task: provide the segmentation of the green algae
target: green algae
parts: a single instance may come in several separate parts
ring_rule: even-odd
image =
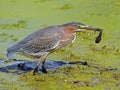
[[[65,4],[59,8],[55,8],[58,9],[63,10],[67,10],[72,8],[72,6],[68,4]]]
[[[27,80],[27,86],[36,88],[37,89],[41,88],[42,89],[55,89],[53,90],[59,89],[59,90],[63,89],[66,90],[64,89],[75,90],[79,90],[80,88],[84,90],[89,89],[91,90],[99,88],[97,89],[99,90],[104,89],[109,87],[110,89],[117,88],[115,87],[120,79],[120,77],[119,72],[113,71],[112,73],[109,71],[104,71],[104,73],[99,73],[99,71],[94,68],[86,67],[79,65],[76,66],[74,66],[64,67],[59,69],[55,71],[49,71],[48,74],[38,74],[35,76],[31,74],[33,73],[30,73],[26,74],[21,77],[21,81],[26,82]],[[116,87],[119,88],[119,86]]]
[[[14,29],[25,28],[26,27],[26,23],[25,20],[18,20],[20,21],[16,21],[18,22],[14,24],[0,24],[0,29],[5,29],[3,30],[8,29]]]
[[[120,29],[119,31],[120,25],[120,4],[119,0],[98,0],[100,1],[92,0],[54,0],[22,0],[18,1],[14,0],[1,0],[0,3],[0,12],[1,10],[0,19],[0,52],[5,52],[8,46],[10,41],[14,41],[15,42],[19,41],[25,37],[29,34],[41,28],[49,25],[58,24],[62,24],[68,22],[75,21],[82,22],[86,24],[95,26],[103,28],[104,30],[102,41],[98,44],[95,44],[95,37],[99,34],[92,32],[82,32],[77,34],[77,37],[74,43],[51,54],[48,58],[55,60],[74,61],[87,61],[89,66],[83,66],[78,64],[76,65],[67,66],[60,68],[56,70],[48,70],[47,74],[40,73],[34,76],[33,77],[32,72],[27,73],[23,75],[15,75],[13,74],[0,72],[0,90],[54,90],[58,89],[59,90],[63,89],[64,90],[68,89],[69,90],[119,90],[120,88],[120,46],[119,48],[120,42]],[[0,53],[0,60],[5,57]],[[24,57],[20,58],[24,60]]]

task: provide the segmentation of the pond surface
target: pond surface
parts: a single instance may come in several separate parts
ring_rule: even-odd
[[[0,90],[53,90],[60,89],[67,90],[65,89],[72,90],[120,90],[120,0],[63,0],[0,0],[0,58]],[[44,74],[40,72],[36,75],[32,74],[36,61],[29,58],[24,57],[20,55],[16,55],[14,61],[6,61],[7,59],[5,55],[6,49],[15,43],[21,40],[31,33],[44,27],[51,25],[55,25],[73,22],[81,22],[88,25],[99,27],[104,29],[102,41],[98,44],[95,43],[95,37],[99,34],[92,32],[83,32],[77,33],[77,37],[74,43],[55,52],[48,56],[48,61],[46,62],[48,73]],[[18,67],[20,63],[25,63],[25,66],[21,67]],[[81,62],[87,62],[87,65],[81,64]],[[41,70],[41,66],[39,69]]]

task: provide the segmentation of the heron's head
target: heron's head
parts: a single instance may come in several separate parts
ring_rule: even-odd
[[[95,42],[98,43],[101,41],[102,31],[102,29],[100,28],[95,27],[83,24],[84,23],[76,22],[72,22],[64,24],[61,26],[66,27],[70,27],[68,28],[75,32],[85,31],[88,30],[95,31],[99,31],[99,33],[98,38],[97,36]]]

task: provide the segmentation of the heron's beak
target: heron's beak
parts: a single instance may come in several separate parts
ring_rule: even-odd
[[[94,27],[93,26],[89,26],[85,25],[87,26],[81,26],[81,25],[77,27],[79,28],[75,31],[83,31],[88,30],[95,31],[99,31],[99,34],[96,38],[95,42],[98,43],[101,41],[102,33],[103,29]]]
[[[82,31],[87,30],[98,31],[102,31],[102,29],[101,28],[97,28],[92,26],[86,26],[88,25],[84,26],[79,25],[77,30],[75,31]]]

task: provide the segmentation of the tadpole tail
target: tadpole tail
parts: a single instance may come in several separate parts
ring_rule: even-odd
[[[95,42],[95,43],[99,43],[102,39],[102,31],[103,30],[99,31],[99,35],[96,37]]]

